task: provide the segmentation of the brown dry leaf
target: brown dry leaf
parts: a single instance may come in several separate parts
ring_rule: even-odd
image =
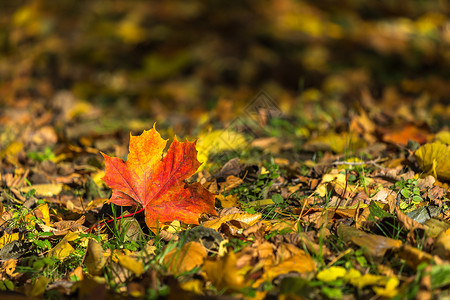
[[[266,241],[258,245],[257,246],[257,250],[259,259],[263,261],[264,261],[264,265],[272,265],[274,261],[275,256],[274,255],[274,245]]]
[[[262,217],[261,213],[254,214],[242,213],[238,213],[236,214],[231,214],[225,215],[217,219],[213,220],[207,221],[201,224],[202,226],[210,228],[217,230],[219,229],[221,225],[229,221],[234,220],[245,223],[249,225],[253,225]]]
[[[406,215],[406,214],[402,212],[398,206],[396,206],[395,209],[396,214],[401,224],[408,230],[419,229],[424,229],[425,231],[425,226],[424,226]]]
[[[255,288],[259,286],[265,282],[270,282],[276,277],[283,274],[287,274],[291,272],[303,273],[312,272],[316,270],[315,264],[311,257],[304,252],[305,251],[300,250],[297,254],[285,260],[280,263],[275,265],[267,266],[261,278],[255,281],[253,285]]]
[[[296,246],[292,244],[286,243],[282,243],[280,244],[279,244],[276,250],[276,262],[279,263],[293,256],[299,255],[303,253],[303,250],[300,249]]]
[[[175,275],[186,272],[190,271],[196,267],[202,265],[207,255],[206,248],[197,242],[193,241],[187,243],[180,249],[176,248],[172,250],[164,257],[164,261],[170,273]]]
[[[241,178],[231,175],[227,177],[225,182],[219,184],[221,189],[221,191],[226,192],[239,186],[243,183],[243,180]]]
[[[341,238],[346,242],[352,242],[357,245],[364,248],[371,257],[375,259],[380,259],[383,257],[387,250],[400,248],[402,245],[402,241],[389,238],[383,236],[366,233],[353,227],[346,225],[342,223],[338,227],[337,231],[340,238]]]
[[[207,277],[218,290],[229,289],[234,290],[238,290],[244,286],[245,280],[244,275],[238,270],[236,266],[237,260],[236,255],[232,252],[228,252],[225,256],[218,260],[214,261],[210,261],[208,260],[204,262],[203,269],[206,273]]]
[[[74,221],[72,220],[55,222],[53,225],[58,231],[54,232],[55,235],[63,235],[70,231],[83,231],[84,229],[82,225],[85,221],[85,217],[84,215],[79,218],[79,219]]]
[[[93,239],[89,239],[86,256],[84,260],[84,263],[86,267],[89,274],[94,275],[100,275],[102,272],[105,262],[104,254],[102,246],[95,240]]]

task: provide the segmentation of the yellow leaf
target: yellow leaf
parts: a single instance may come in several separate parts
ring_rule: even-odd
[[[335,281],[336,279],[344,277],[346,274],[346,269],[342,267],[338,266],[332,266],[331,268],[325,269],[321,271],[316,275],[317,279],[324,282],[328,282]]]
[[[235,132],[231,130],[216,130],[206,133],[201,133],[198,139],[196,148],[198,152],[197,154],[197,158],[199,162],[203,163],[199,168],[197,172],[201,170],[205,167],[205,162],[207,162],[209,154],[217,153],[229,150],[236,150],[240,149],[245,146],[247,142],[242,134]]]
[[[239,273],[239,271],[236,266],[237,260],[236,256],[234,252],[230,252],[220,259],[216,261],[204,261],[203,269],[207,275],[208,279],[212,282],[215,287],[220,290],[228,288],[234,290],[238,290],[244,286],[244,274]]]
[[[51,225],[49,213],[49,209],[48,204],[44,204],[39,206],[38,206],[35,211],[35,216],[40,220],[44,221],[44,223],[48,226],[50,226]]]
[[[207,221],[203,223],[202,222],[202,226],[210,228],[217,230],[219,229],[221,225],[229,221],[234,220],[238,221],[243,222],[249,225],[253,225],[261,218],[262,214],[260,213],[255,214],[241,213],[242,214],[236,213],[238,214],[232,214],[226,215],[214,220]]]
[[[264,282],[270,282],[276,277],[283,274],[287,274],[291,272],[303,273],[316,271],[315,264],[311,257],[301,250],[299,253],[287,259],[276,265],[268,266],[265,267],[265,271],[262,277],[253,283],[253,287],[257,287]]]
[[[221,194],[220,194],[215,197],[220,201],[222,207],[224,208],[235,207],[239,207],[238,200],[239,200],[236,195],[230,195],[226,196],[226,197]]]
[[[198,242],[188,242],[180,249],[175,248],[171,251],[164,257],[164,261],[167,265],[169,271],[173,274],[178,274],[190,271],[196,267],[202,265],[204,260],[207,255],[206,249]]]
[[[78,239],[79,235],[78,233],[70,232],[56,245],[56,246],[49,250],[48,255],[50,257],[55,257],[61,260],[62,260],[68,256],[75,251],[73,247],[68,243],[77,239]]]
[[[324,151],[332,151],[336,153],[343,153],[347,149],[355,150],[366,146],[366,143],[362,140],[356,135],[345,133],[339,134],[335,134],[333,133],[310,139],[304,146],[306,150],[313,151],[323,150]]]
[[[140,276],[144,271],[144,267],[142,263],[129,256],[124,255],[118,257],[118,261],[120,265],[138,276]]]
[[[180,283],[180,286],[183,290],[191,292],[198,295],[202,295],[203,293],[203,283],[202,281],[197,279],[193,279],[183,283]]]
[[[391,298],[395,297],[398,293],[398,289],[397,288],[399,284],[399,279],[396,277],[389,277],[388,279],[385,287],[373,287],[374,292],[380,297]]]
[[[43,294],[45,291],[49,282],[51,281],[50,279],[43,276],[41,276],[37,278],[30,292],[29,296],[33,297],[37,297]]]
[[[38,184],[30,186],[22,187],[19,191],[26,193],[34,188],[35,192],[36,190],[35,195],[43,197],[51,197],[59,194],[62,190],[63,184],[59,183],[56,183],[52,184]]]
[[[350,268],[347,272],[344,277],[344,280],[348,281],[355,280],[357,278],[361,277],[361,273],[357,270],[353,268]]]
[[[438,141],[445,144],[450,145],[450,131],[442,131],[438,133],[437,133],[434,138],[435,141]]]
[[[23,144],[19,142],[12,142],[5,148],[0,151],[0,160],[7,158],[7,159],[15,161],[16,159],[17,154],[23,149]]]
[[[450,180],[450,145],[446,145],[440,142],[433,142],[422,146],[415,152],[415,156],[419,165],[423,171],[432,173],[436,177],[440,179],[446,180]]]
[[[420,264],[426,262],[424,263],[428,263],[431,262],[433,258],[432,255],[426,252],[420,250],[412,246],[405,244],[399,252],[398,255],[401,258],[405,260],[405,261],[410,267],[415,268]]]
[[[87,248],[87,253],[85,258],[84,263],[86,266],[88,273],[95,276],[96,275],[100,275],[102,272],[103,266],[104,268],[105,261],[103,253],[103,249],[99,243],[94,239],[89,239],[88,245]]]
[[[24,235],[24,233],[14,233],[10,234],[4,234],[0,239],[0,248],[7,244],[12,242],[13,241],[23,239]]]
[[[350,281],[351,284],[361,289],[362,288],[366,286],[377,285],[382,285],[386,282],[386,278],[385,276],[370,274],[365,274],[360,277],[354,278],[353,277]]]

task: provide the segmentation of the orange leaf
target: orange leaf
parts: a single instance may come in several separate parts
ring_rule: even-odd
[[[162,156],[167,140],[163,140],[155,128],[145,131],[139,136],[130,136],[129,154],[126,163],[122,159],[102,154],[105,159],[106,169],[103,179],[107,185],[114,190],[110,201],[116,205],[131,206],[142,205],[145,211],[145,220],[148,227],[155,232],[158,223],[164,223],[176,220],[191,224],[198,224],[198,219],[202,213],[217,215],[214,206],[214,196],[199,183],[188,184],[184,181],[194,174],[200,165],[197,159],[197,152],[195,148],[195,142],[179,142],[176,137],[164,157]]]

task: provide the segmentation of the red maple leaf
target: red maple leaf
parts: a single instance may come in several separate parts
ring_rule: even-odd
[[[116,205],[129,206],[141,205],[145,213],[145,220],[148,227],[155,232],[158,223],[164,223],[176,220],[191,224],[198,224],[198,218],[203,213],[217,215],[214,205],[214,195],[207,190],[199,183],[188,184],[184,181],[194,174],[200,165],[197,159],[197,151],[195,147],[195,142],[180,142],[175,138],[164,157],[163,152],[168,140],[163,140],[154,127],[150,130],[145,131],[139,136],[130,136],[129,154],[126,162],[119,158],[109,156],[103,153],[102,154],[105,159],[106,169],[103,179],[107,185],[113,189],[110,201]]]

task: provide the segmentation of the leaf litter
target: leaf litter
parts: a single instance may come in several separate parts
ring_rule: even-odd
[[[424,58],[413,56],[423,52],[430,64],[445,47],[434,47],[436,38],[447,39],[444,14],[430,12],[418,18],[402,18],[379,22],[350,17],[351,34],[345,35],[346,26],[324,16],[322,8],[288,1],[281,5],[272,4],[257,10],[260,17],[278,15],[269,31],[284,42],[293,43],[297,37],[314,43],[293,56],[313,81],[323,76],[320,88],[306,86],[301,92],[290,90],[280,97],[280,109],[263,100],[239,113],[239,103],[251,98],[247,86],[229,88],[230,98],[219,98],[211,111],[201,108],[179,115],[169,107],[191,99],[208,99],[217,96],[209,84],[229,72],[230,62],[204,63],[203,54],[190,66],[186,53],[168,53],[181,45],[164,47],[164,56],[152,54],[145,57],[143,69],[122,69],[83,78],[94,65],[106,64],[108,55],[121,59],[125,48],[145,41],[142,17],[153,14],[142,7],[116,6],[129,11],[119,27],[105,35],[125,43],[108,53],[100,52],[84,57],[98,33],[94,30],[68,36],[76,41],[63,40],[55,31],[75,24],[52,17],[46,3],[25,4],[12,13],[13,30],[4,37],[7,55],[23,55],[28,58],[5,60],[2,71],[21,75],[7,77],[1,87],[0,136],[0,297],[91,298],[193,298],[281,299],[432,298],[445,297],[450,284],[449,146],[448,105],[439,99],[448,97],[448,82],[436,75],[405,78],[395,84],[395,78],[377,79],[378,75],[362,69],[332,70],[333,61],[345,60],[335,48],[337,41],[370,48],[355,59],[373,61],[367,57],[372,50],[381,69],[390,56],[402,53],[408,63]],[[262,61],[266,67],[276,61],[271,50],[261,44],[250,51],[251,57],[237,78],[244,81],[257,72]],[[112,90],[123,96],[136,95],[142,89],[135,111],[130,103],[103,110],[92,98],[110,99]],[[61,76],[75,84],[70,91],[61,91],[52,76],[42,73],[41,65],[52,65],[61,63]],[[196,9],[166,5],[163,18],[170,20],[177,11],[184,11],[183,18],[197,18]],[[151,120],[135,118],[150,105],[142,99],[167,97],[171,97],[167,108],[158,100],[150,102],[155,114]],[[206,86],[191,78],[181,82],[174,74],[191,72],[207,80]],[[198,43],[196,55],[211,52],[210,45]],[[172,29],[163,27],[150,34],[158,39]],[[118,16],[116,11],[87,7],[97,13]],[[218,40],[219,50],[233,51],[230,43]],[[94,25],[108,30],[115,27],[106,22]],[[349,98],[358,98],[357,105],[345,105]],[[176,134],[197,142],[178,141]],[[155,92],[146,90],[150,78]],[[73,58],[79,59],[78,64],[65,65]],[[372,93],[371,81],[381,89]],[[150,127],[157,118],[159,131]],[[439,71],[447,65],[438,63],[435,70]],[[356,9],[349,1],[344,9]],[[172,141],[169,148],[161,135]],[[282,89],[271,82],[272,91]],[[41,47],[29,47],[42,40]],[[87,19],[86,28],[94,29]]]

